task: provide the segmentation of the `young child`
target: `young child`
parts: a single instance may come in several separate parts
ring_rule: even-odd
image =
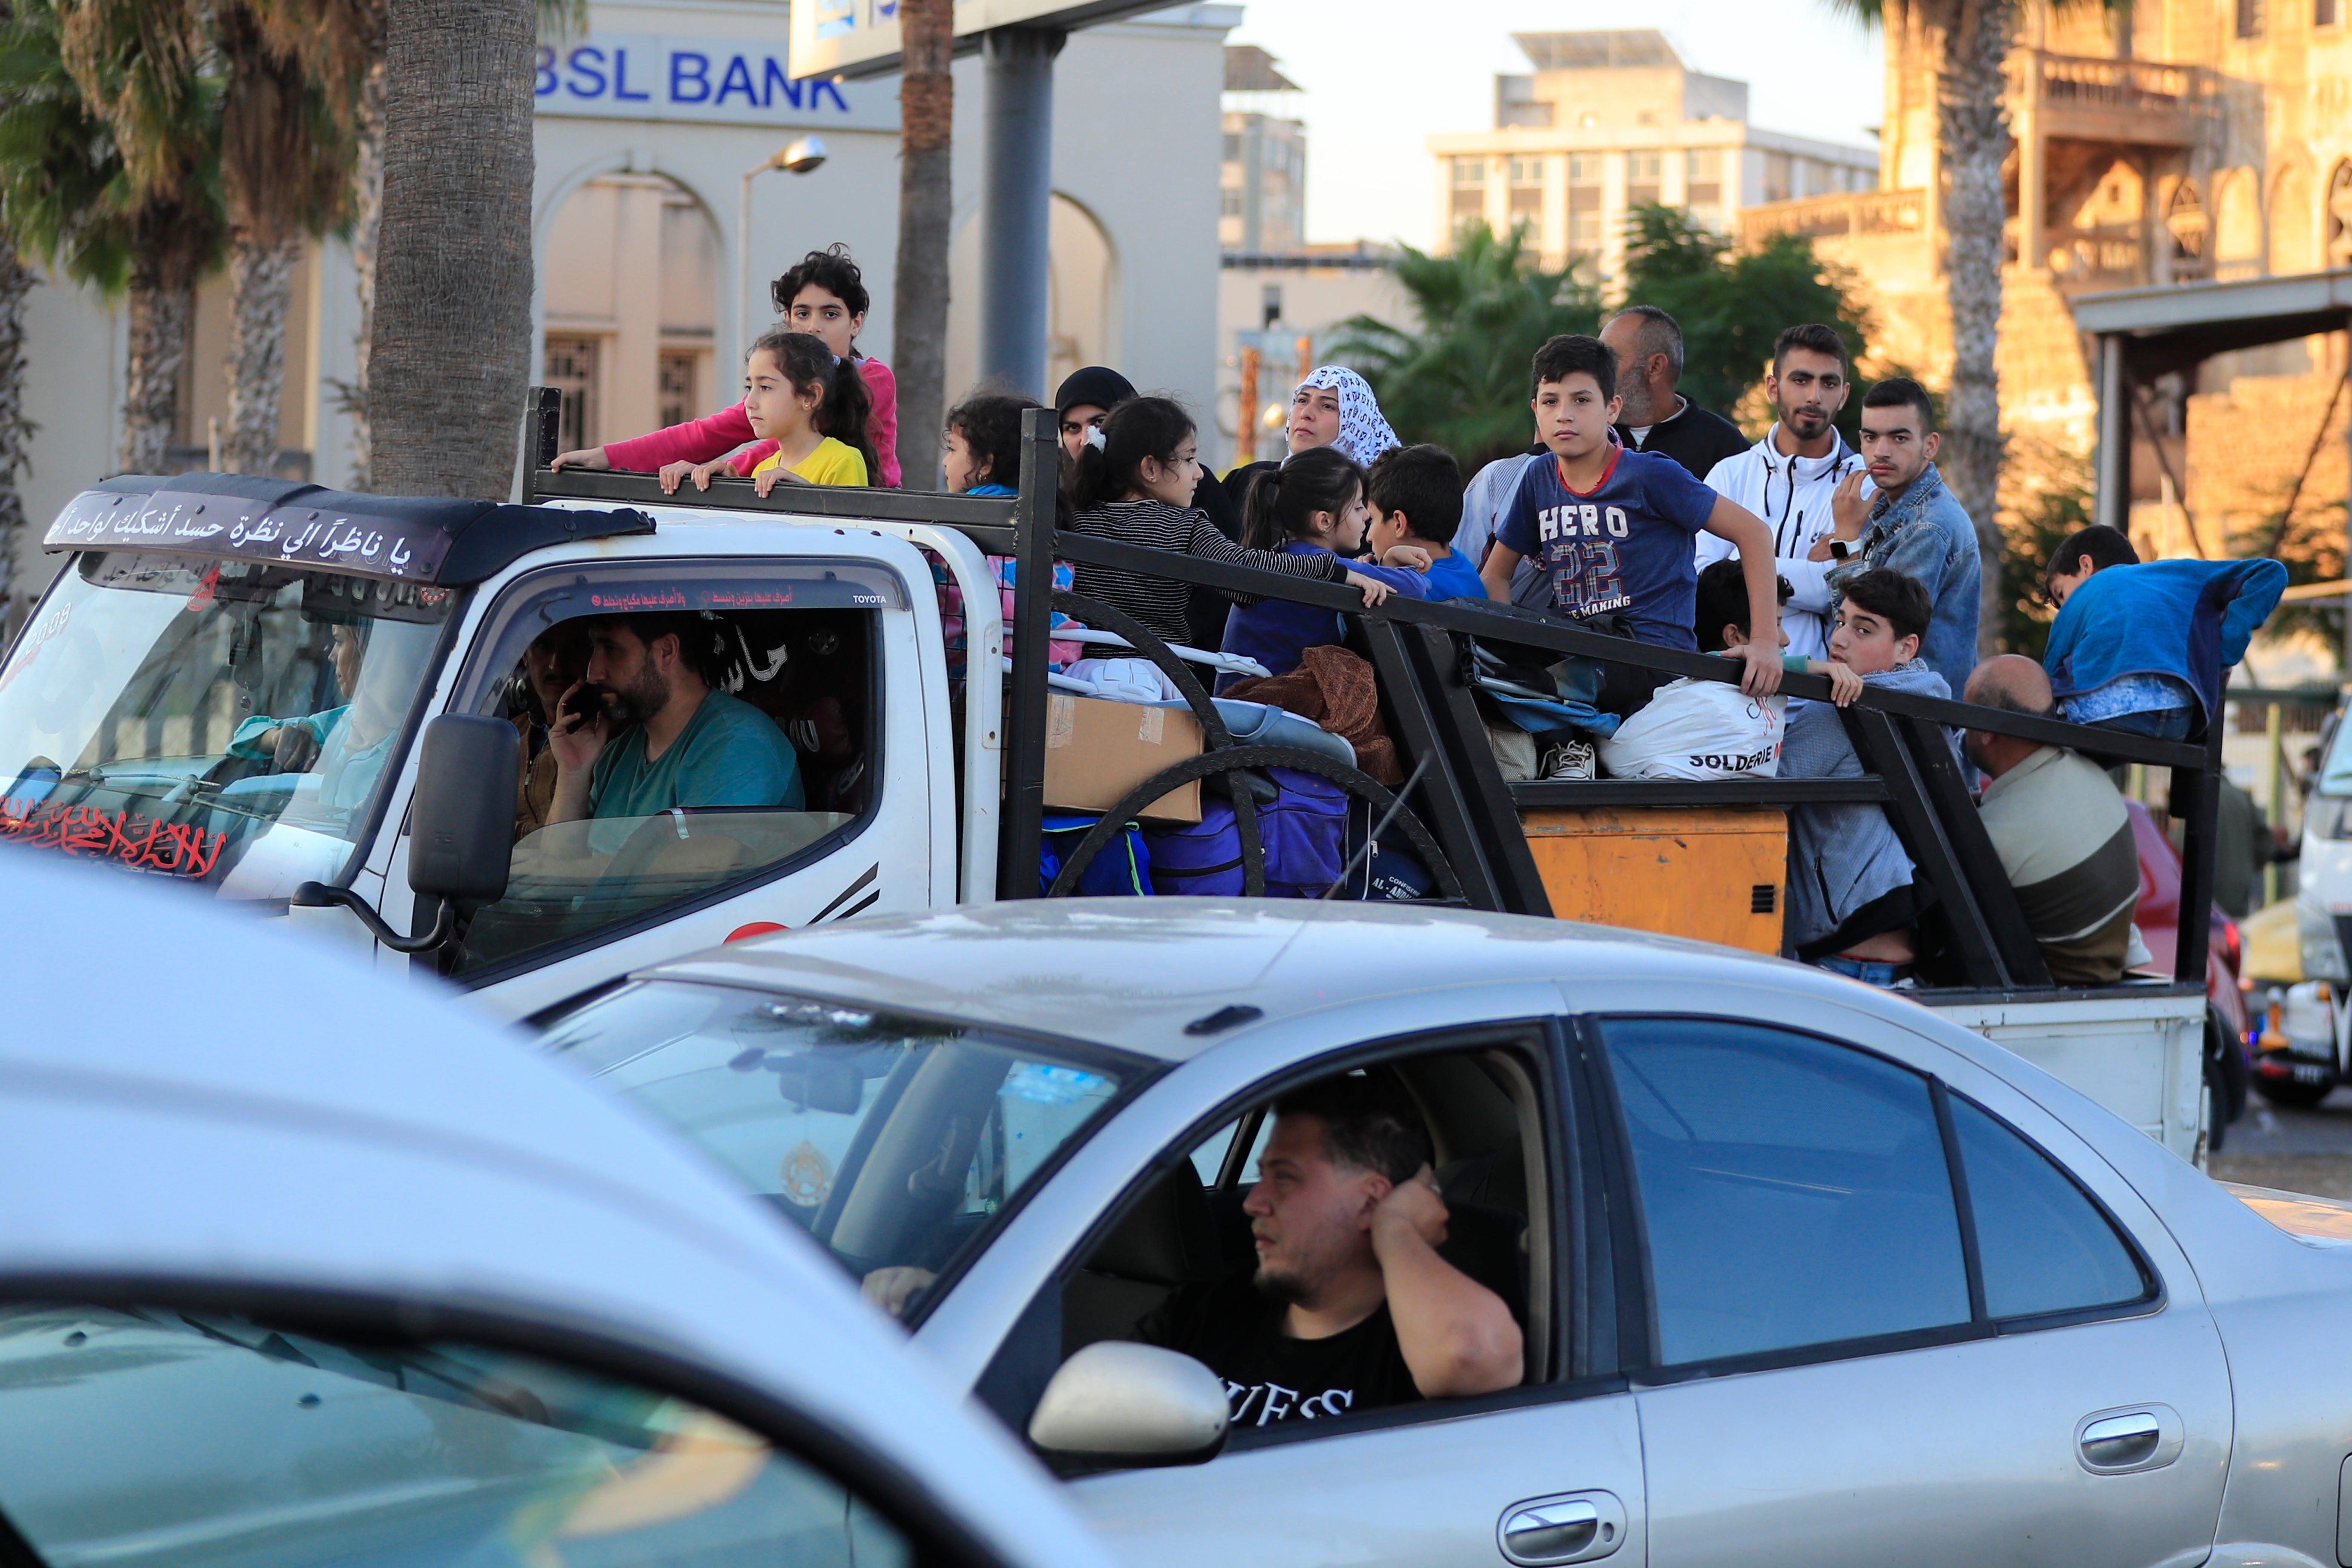
[[[1371,510],[1365,500],[1365,472],[1335,446],[1300,451],[1282,464],[1255,475],[1244,494],[1243,545],[1294,557],[1337,559],[1360,551]],[[1229,611],[1221,650],[1255,658],[1277,677],[1297,669],[1307,647],[1340,641],[1345,634],[1339,616],[1328,608],[1278,599],[1256,599]],[[1360,563],[1355,572],[1410,598],[1425,598],[1426,581],[1418,570]],[[1220,677],[1220,689],[1239,678]]]
[[[950,409],[946,418],[942,471],[948,492],[1006,498],[1016,496],[1021,479],[1022,417],[1025,410],[1041,405],[1023,395],[975,391]]]
[[[1728,558],[1713,562],[1698,574],[1696,593],[1696,616],[1694,626],[1699,652],[1737,654],[1752,640],[1749,634],[1750,610],[1741,563]],[[1784,670],[1825,676],[1832,681],[1833,701],[1840,707],[1848,705],[1861,693],[1863,679],[1843,662],[1821,660],[1782,653]],[[1783,605],[1793,595],[1793,587],[1785,577],[1778,581],[1778,597]],[[1784,626],[1780,633],[1782,648],[1789,647],[1789,635]]]
[[[897,455],[896,381],[886,363],[857,353],[854,344],[871,303],[859,269],[844,246],[836,244],[824,250],[814,250],[772,284],[772,300],[786,329],[817,335],[835,357],[854,363],[868,395],[865,445],[877,456],[880,484],[896,489],[902,481]],[[715,415],[632,439],[560,455],[550,466],[663,473],[666,490],[676,491],[671,470],[704,484],[723,460],[757,437],[740,404]],[[758,443],[730,471],[747,474],[772,453],[765,441]]]
[[[865,384],[848,362],[835,359],[821,340],[808,333],[773,331],[758,341],[747,360],[745,408],[752,429],[769,447],[770,455],[748,471],[759,496],[766,497],[788,473],[811,485],[866,485],[875,457],[865,442]],[[698,488],[707,488],[708,474],[697,474]]]
[[[2046,579],[2047,595],[2060,611],[2051,631],[2043,662],[2063,716],[2073,721],[2167,740],[2185,739],[2220,710],[2222,671],[2243,658],[2251,635],[2265,622],[2286,585],[2286,570],[2279,562],[2261,558],[2221,562],[2171,560],[2142,564],[2127,538],[2111,526],[2095,525],[2070,535],[2053,554]]]
[[[1423,555],[1429,563],[1422,570],[1425,598],[1435,601],[1461,598],[1483,599],[1486,595],[1475,562],[1450,548],[1463,512],[1463,487],[1459,468],[1450,452],[1431,443],[1389,448],[1371,463],[1367,479],[1367,498],[1372,515],[1367,535],[1374,555],[1390,566],[1412,568]]]
[[[1906,976],[1916,956],[1912,927],[1927,901],[1915,887],[1916,870],[1879,804],[1799,805],[1790,810],[1786,938],[1799,958],[1876,984],[1891,986]],[[1847,581],[1833,617],[1829,653],[1871,686],[1937,698],[1951,696],[1945,681],[1918,654],[1933,613],[1932,600],[1919,581],[1895,570],[1867,569]],[[1784,778],[1855,777],[1864,772],[1839,716],[1827,705],[1807,702],[1790,714],[1779,774]]]
[[[1099,445],[1091,438],[1082,447],[1073,483],[1074,515],[1066,526],[1077,532],[1318,581],[1342,583],[1360,589],[1368,606],[1384,601],[1392,584],[1354,569],[1327,550],[1297,553],[1246,548],[1225,538],[1203,513],[1189,506],[1201,470],[1194,422],[1176,402],[1165,397],[1139,396],[1118,405],[1104,420]],[[1118,569],[1082,564],[1076,574],[1076,591],[1123,611],[1166,641],[1189,645],[1187,584]]]
[[[1754,515],[1717,494],[1668,457],[1626,449],[1612,438],[1611,426],[1620,412],[1614,355],[1595,337],[1562,334],[1545,342],[1533,358],[1531,406],[1551,460],[1529,464],[1501,518],[1480,573],[1489,598],[1509,605],[1513,573],[1522,559],[1533,559],[1549,580],[1552,613],[1573,620],[1622,625],[1623,635],[1654,645],[1694,650],[1693,616],[1696,579],[1693,536],[1703,530],[1732,542],[1738,549],[1756,635],[1743,649],[1742,689],[1751,696],[1771,695],[1780,683],[1777,577],[1770,533]],[[1671,676],[1610,662],[1596,707],[1630,716]]]

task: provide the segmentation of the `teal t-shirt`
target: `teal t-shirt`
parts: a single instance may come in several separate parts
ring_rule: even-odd
[[[778,726],[757,709],[723,690],[709,690],[685,729],[656,762],[646,763],[644,730],[636,725],[623,730],[603,748],[592,768],[589,794],[591,815],[599,819],[651,816],[676,807],[804,807],[804,795],[794,750]]]

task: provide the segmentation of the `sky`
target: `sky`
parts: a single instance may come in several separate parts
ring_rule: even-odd
[[[1306,90],[1285,97],[1307,126],[1308,241],[1400,240],[1426,248],[1434,237],[1433,173],[1424,142],[1433,133],[1491,128],[1494,75],[1530,70],[1511,33],[1654,26],[1664,33],[1691,68],[1750,83],[1750,121],[1759,127],[1869,148],[1883,99],[1880,38],[1820,0],[1654,0],[1639,9],[1583,0],[1244,0],[1244,20],[1227,41],[1256,44],[1276,57],[1282,72]]]

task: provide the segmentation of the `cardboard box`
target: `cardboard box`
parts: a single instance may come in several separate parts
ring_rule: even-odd
[[[1044,796],[1048,809],[1100,814],[1113,808],[1132,788],[1166,768],[1202,753],[1204,743],[1198,720],[1187,710],[1152,707],[1080,697],[1066,692],[1049,693]],[[1138,814],[1142,819],[1188,825],[1201,821],[1200,783],[1195,779],[1163,795]]]

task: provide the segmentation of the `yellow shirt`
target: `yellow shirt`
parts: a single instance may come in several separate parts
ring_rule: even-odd
[[[811,483],[819,485],[866,486],[869,481],[865,461],[856,449],[837,439],[827,436],[801,463],[792,466],[790,471]],[[776,452],[757,465],[752,472],[754,476],[778,468],[782,454]]]

